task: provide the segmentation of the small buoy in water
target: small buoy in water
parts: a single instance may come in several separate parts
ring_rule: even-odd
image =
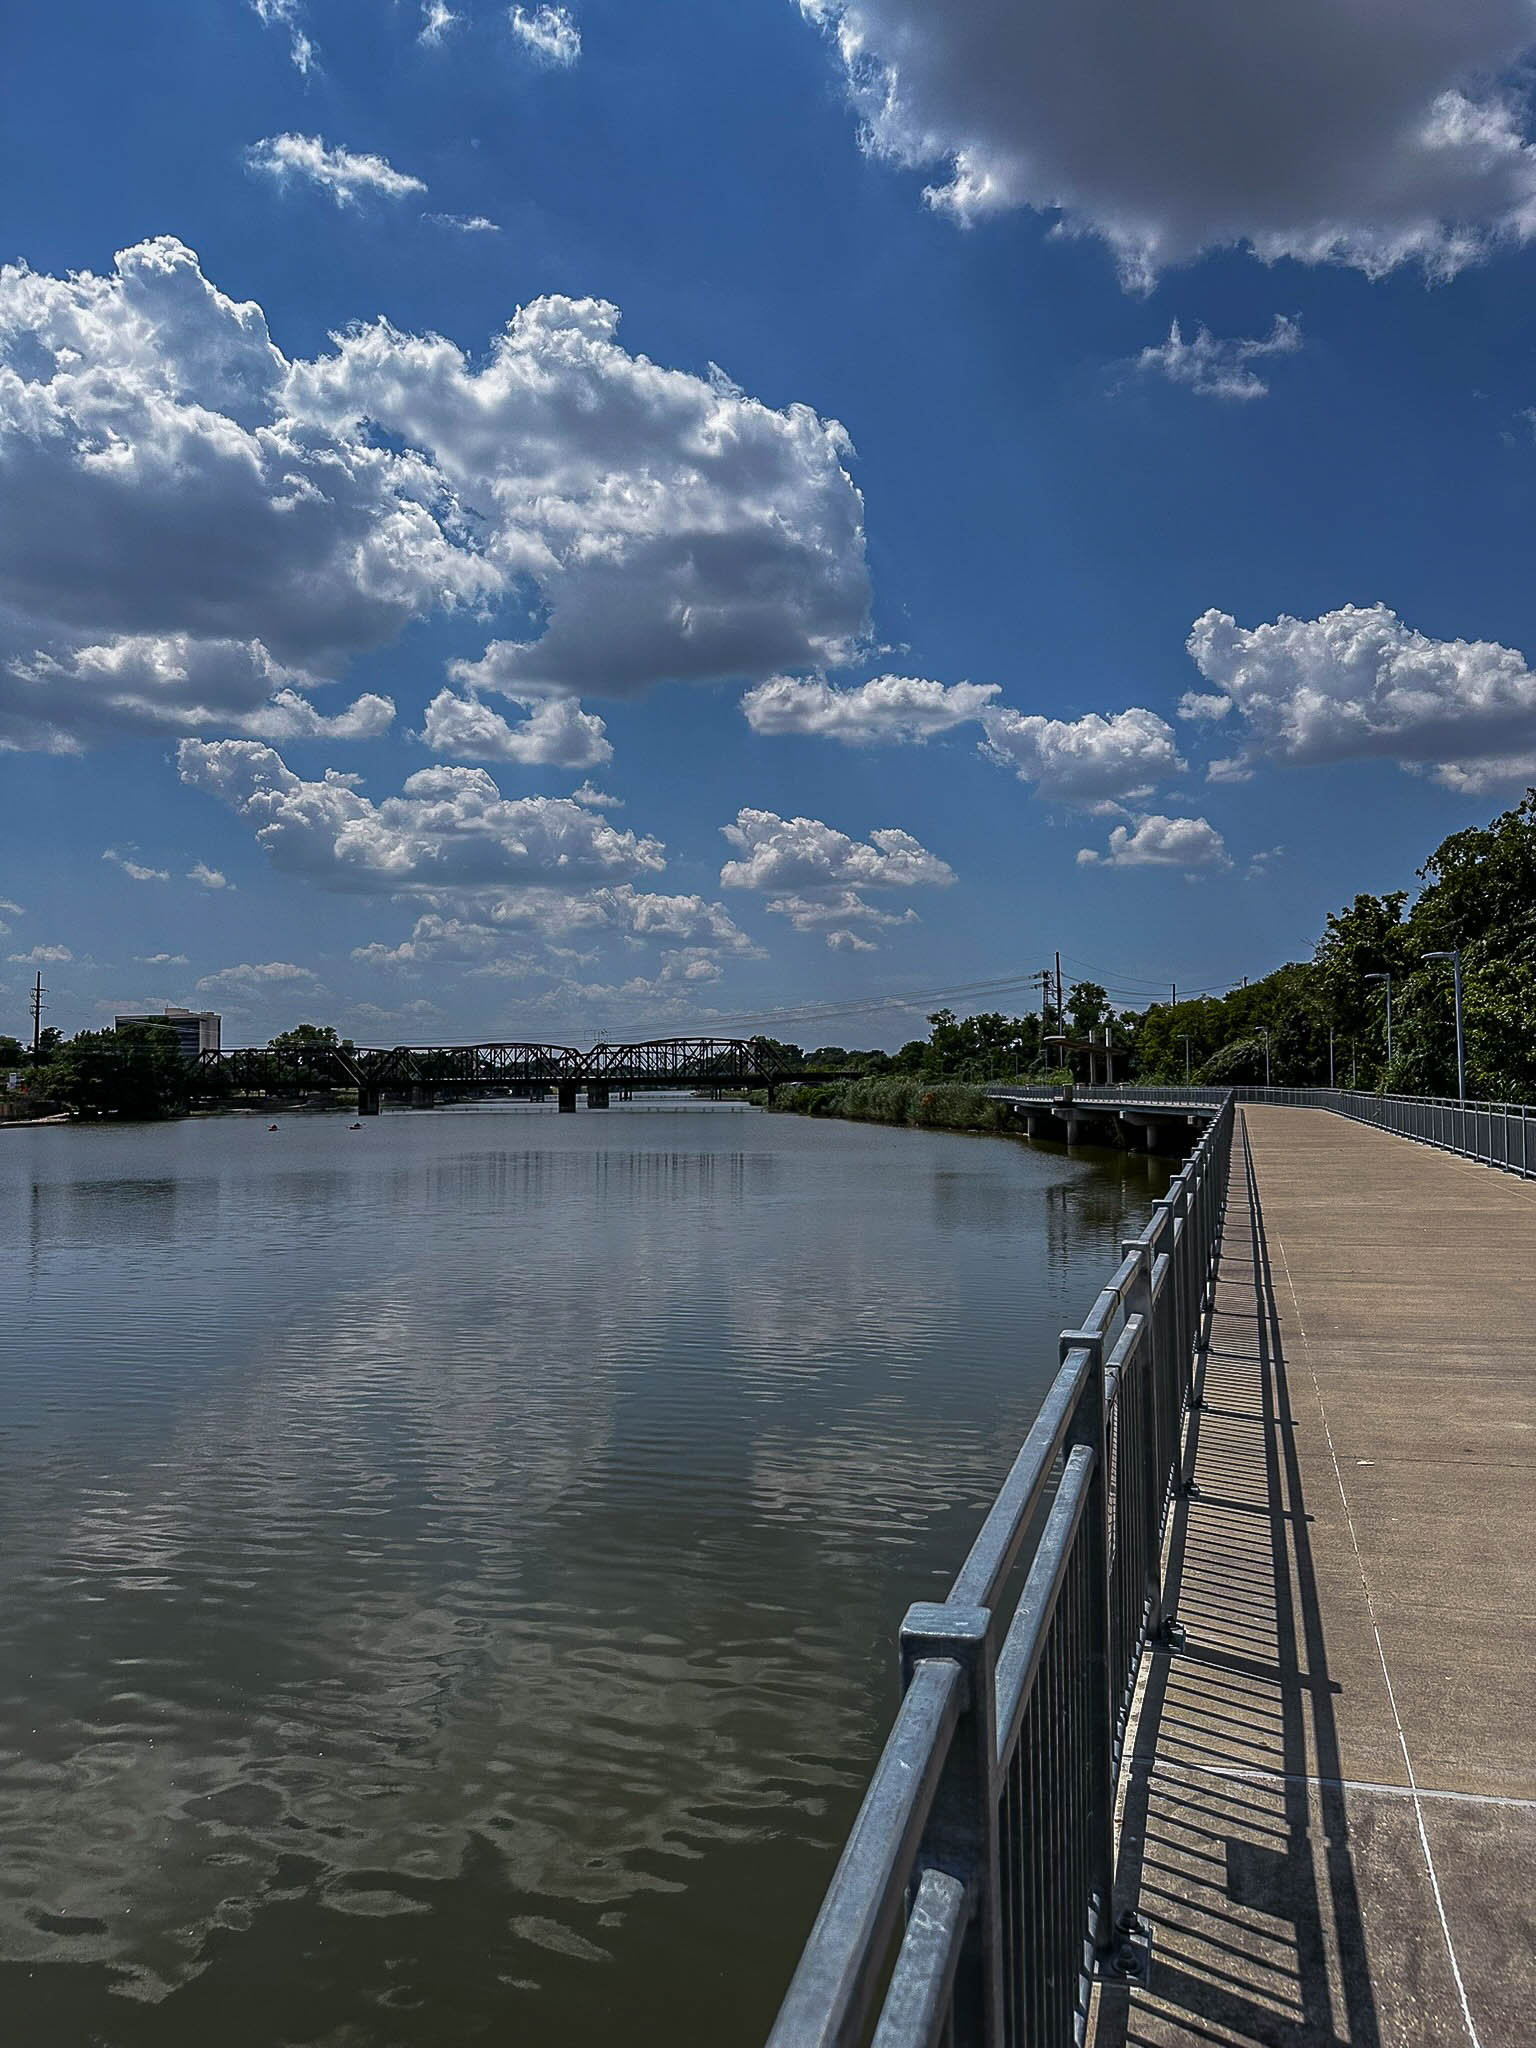
[[[358,1131],[362,1129],[362,1126],[360,1122],[353,1122],[355,1123],[348,1128],[352,1131]]]
[[[267,1127],[269,1133],[277,1131],[279,1127],[276,1123],[272,1123]]]

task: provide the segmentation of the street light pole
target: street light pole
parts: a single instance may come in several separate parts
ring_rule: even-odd
[[[1335,1036],[1334,1027],[1330,1023],[1329,1032],[1329,1087],[1332,1091],[1335,1086]]]
[[[1190,1085],[1192,1074],[1191,1036],[1187,1033],[1180,1033],[1185,1049],[1186,1085]]]
[[[1393,1057],[1392,1040],[1392,996],[1391,992],[1392,978],[1391,973],[1380,972],[1365,975],[1364,979],[1368,982],[1384,982],[1386,999],[1386,1042],[1387,1064],[1390,1069]]]
[[[1455,1026],[1459,1101],[1463,1107],[1466,1099],[1463,1019],[1461,955],[1459,947],[1425,953],[1422,957],[1425,961],[1449,959],[1453,965],[1455,1009]]]
[[[1270,1058],[1271,1040],[1271,1030],[1267,1027],[1258,1027],[1265,1043],[1265,1085],[1268,1089],[1271,1084],[1271,1062]]]

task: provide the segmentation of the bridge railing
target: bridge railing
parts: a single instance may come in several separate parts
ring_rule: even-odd
[[[1072,1104],[1216,1107],[1231,1096],[1239,1103],[1269,1103],[1322,1109],[1529,1178],[1536,1178],[1536,1106],[1511,1102],[1411,1096],[1325,1088],[1240,1087],[1233,1090],[1131,1083],[1112,1087],[1073,1085]],[[1047,1104],[1062,1099],[1063,1087],[1000,1084],[987,1091],[1001,1098]]]
[[[1141,1650],[1160,1625],[1162,1528],[1180,1474],[1181,1426],[1214,1282],[1233,1126],[1229,1096],[1078,1328],[1062,1333],[1060,1370],[945,1602],[913,1606],[901,1629],[902,1704],[770,2037],[770,2048],[848,2048],[871,2037],[877,2048],[1066,2048],[1086,2010],[1096,1958],[1115,1953],[1122,1939],[1110,1925],[1114,1790]]]

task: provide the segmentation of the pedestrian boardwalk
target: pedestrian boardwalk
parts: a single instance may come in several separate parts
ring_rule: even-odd
[[[1146,1986],[1102,1993],[1094,2020],[1097,2048],[1132,2044],[1347,2044],[1352,2048],[1536,2042],[1536,1186],[1316,1110],[1250,1106],[1240,1111],[1220,1275],[1190,1453],[1197,1494],[1175,1507],[1167,1599],[1187,1632],[1184,1648],[1147,1657],[1123,1788],[1116,1910],[1132,1906],[1153,1929],[1152,1973]]]

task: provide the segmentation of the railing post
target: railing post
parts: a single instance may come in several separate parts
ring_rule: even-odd
[[[1102,1334],[1070,1329],[1061,1333],[1059,1354],[1063,1364],[1074,1351],[1085,1350],[1091,1361],[1083,1392],[1064,1440],[1064,1455],[1081,1445],[1093,1449],[1095,1461],[1082,1533],[1088,1546],[1087,1569],[1091,1591],[1092,1618],[1086,1651],[1089,1700],[1090,1808],[1085,1829],[1091,1896],[1097,1899],[1096,1949],[1103,1953],[1111,1944],[1114,1867],[1114,1758],[1116,1674],[1112,1673],[1110,1651],[1112,1620],[1109,1559],[1109,1498]]]
[[[993,1621],[988,1608],[918,1602],[908,1610],[900,1634],[902,1689],[906,1689],[919,1662],[943,1658],[960,1665],[966,1689],[960,1716],[914,1869],[937,1866],[967,1886],[969,1896],[967,1922],[952,1990],[952,2048],[1002,2048],[1002,1961]]]
[[[1133,1369],[1140,1375],[1145,1394],[1142,1416],[1143,1495],[1147,1517],[1146,1562],[1143,1591],[1148,1635],[1157,1632],[1162,1620],[1160,1539],[1163,1504],[1169,1477],[1161,1462],[1165,1429],[1162,1382],[1152,1298],[1152,1262],[1150,1250],[1140,1239],[1122,1242],[1122,1256],[1136,1256],[1138,1269],[1125,1298],[1126,1319],[1140,1314],[1143,1325]],[[1121,1437],[1121,1456],[1129,1448]]]

